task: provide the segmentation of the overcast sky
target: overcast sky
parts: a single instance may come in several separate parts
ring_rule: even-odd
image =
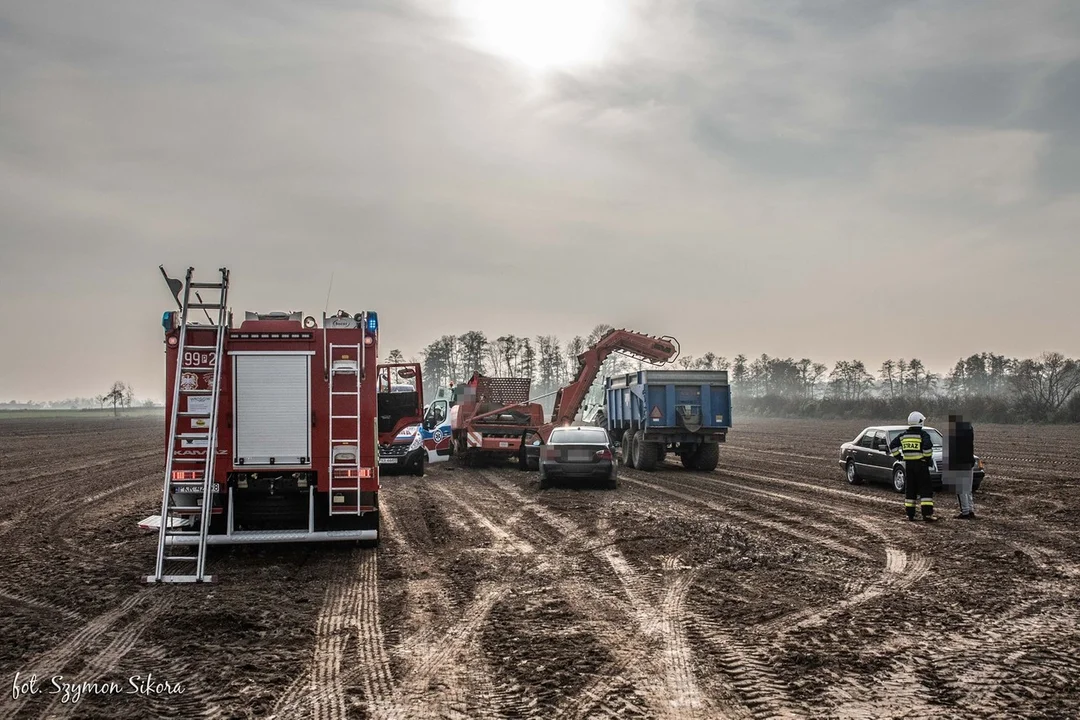
[[[173,302],[156,266],[180,276],[189,264],[208,281],[222,264],[231,268],[233,309],[323,311],[332,272],[331,309],[379,311],[384,352],[397,346],[409,357],[438,336],[479,329],[489,333],[585,335],[597,322],[677,337],[689,354],[806,356],[825,363],[860,357],[875,371],[885,357],[918,357],[938,372],[975,351],[1030,357],[1049,349],[1080,357],[1076,318],[1080,297],[1080,2],[967,1],[529,0],[499,2],[319,0],[276,1],[2,0],[0,4],[0,338],[0,399],[53,399],[104,392],[115,379],[130,381],[139,397],[163,397],[162,313]]]

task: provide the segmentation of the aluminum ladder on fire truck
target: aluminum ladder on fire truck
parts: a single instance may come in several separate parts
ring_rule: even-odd
[[[329,392],[330,440],[329,445],[330,469],[328,500],[329,498],[329,515],[360,514],[360,447],[361,429],[360,394],[363,372],[363,345],[330,344],[328,349],[330,360],[328,388]],[[343,489],[356,489],[356,506],[354,510],[335,510],[335,496]],[[356,420],[355,435],[351,437],[335,437],[335,429],[341,420]],[[340,415],[335,412],[335,398],[353,397],[355,404],[344,401],[355,408],[355,415]],[[337,389],[334,381],[337,376],[352,377],[356,382],[347,390]],[[354,359],[334,359],[338,350],[350,350]],[[338,404],[339,412],[343,402],[339,400]]]
[[[227,268],[220,268],[220,281],[213,283],[192,282],[194,268],[189,267],[186,273],[180,307],[179,340],[178,344],[161,512],[157,559],[155,573],[145,578],[147,582],[181,583],[192,582],[212,582],[215,578],[205,574],[209,527],[211,518],[218,421],[218,400],[224,343],[229,325],[227,306],[229,272]],[[203,310],[214,323],[208,311],[217,311],[216,324],[197,327],[217,333],[215,345],[187,345],[190,310]],[[176,457],[177,446],[182,440],[206,441],[206,452],[203,458]],[[208,432],[178,432],[178,421],[188,419],[205,419]],[[181,409],[181,396],[209,396],[209,405],[198,410]],[[184,386],[180,379],[187,373],[210,374],[209,388],[201,388],[202,383],[196,383],[194,388]],[[192,572],[184,574],[165,574],[166,563],[188,563],[194,566]],[[213,353],[214,363],[184,365],[189,356]],[[174,545],[185,548],[185,555],[167,555],[170,538],[188,540]],[[193,506],[176,505],[175,494],[193,498],[197,503]],[[204,302],[197,290],[218,291],[218,299]],[[193,515],[199,516],[198,529],[185,529],[184,520]],[[184,469],[173,469],[181,462]]]

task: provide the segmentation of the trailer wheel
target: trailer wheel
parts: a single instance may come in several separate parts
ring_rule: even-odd
[[[700,471],[710,472],[716,469],[719,459],[719,443],[702,443],[694,454],[695,468]]]
[[[655,470],[657,466],[657,444],[643,439],[643,432],[635,435],[633,451],[635,465],[639,470],[650,472]]]
[[[696,470],[697,447],[684,443],[680,443],[678,448],[677,453],[684,468],[688,470]]]
[[[623,462],[626,467],[631,469],[635,469],[635,463],[634,450],[636,443],[634,442],[636,434],[632,428],[625,431],[621,442],[622,446]]]

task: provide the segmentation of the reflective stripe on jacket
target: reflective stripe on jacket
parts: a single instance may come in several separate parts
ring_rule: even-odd
[[[933,455],[933,444],[931,436],[925,429],[916,426],[910,428],[893,440],[890,445],[891,455],[906,461],[923,461],[931,463]]]

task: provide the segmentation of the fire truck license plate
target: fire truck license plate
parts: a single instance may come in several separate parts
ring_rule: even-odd
[[[174,492],[179,493],[202,493],[202,486],[182,486],[174,489]],[[216,493],[219,492],[219,483],[214,482],[212,486],[212,492]]]

